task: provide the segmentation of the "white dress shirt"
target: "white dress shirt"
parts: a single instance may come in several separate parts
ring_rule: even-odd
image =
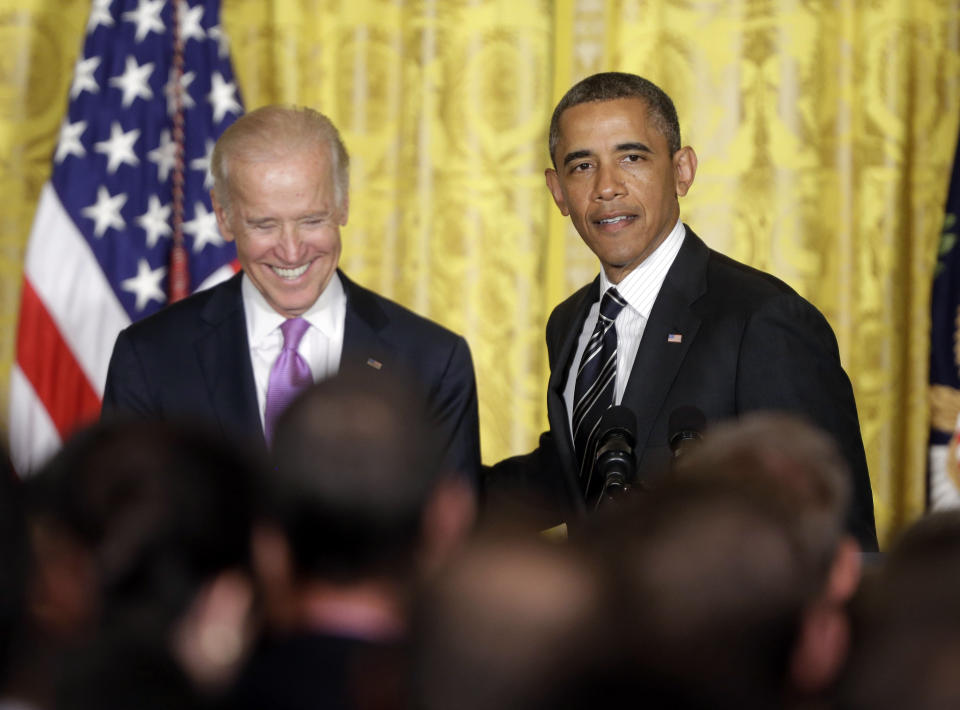
[[[302,316],[310,324],[297,349],[310,368],[314,383],[338,373],[342,353],[346,307],[346,295],[338,275],[335,271],[319,299]],[[280,326],[286,318],[273,309],[245,274],[241,285],[248,339],[261,421],[263,423],[270,370],[283,348],[283,336]]]
[[[665,278],[684,240],[685,229],[679,218],[672,231],[650,255],[617,284],[613,284],[608,280],[604,271],[600,270],[600,299],[610,286],[615,286],[627,304],[620,312],[614,322],[617,335],[617,367],[614,404],[619,404],[624,394],[642,336],[651,311]],[[600,305],[599,300],[592,304],[585,319],[575,354],[569,366],[563,395],[567,410],[568,422],[572,429],[572,414],[576,375],[584,351],[598,320]]]

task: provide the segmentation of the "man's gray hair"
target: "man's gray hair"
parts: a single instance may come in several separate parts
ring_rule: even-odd
[[[213,191],[218,202],[228,210],[230,205],[229,177],[231,160],[236,158],[254,160],[299,153],[312,147],[326,145],[329,149],[337,208],[342,209],[345,204],[349,188],[349,156],[337,129],[329,118],[314,109],[289,105],[268,105],[245,114],[227,128],[216,143],[211,160],[211,171],[214,181]]]

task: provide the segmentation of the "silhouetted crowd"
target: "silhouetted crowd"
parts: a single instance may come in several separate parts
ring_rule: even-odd
[[[190,422],[115,419],[76,434],[41,471],[25,480],[0,475],[0,709],[83,710],[190,708],[509,710],[636,708],[960,708],[960,513],[930,514],[906,530],[883,555],[864,555],[843,524],[851,495],[846,464],[829,436],[787,415],[756,413],[710,429],[698,447],[684,452],[655,487],[636,482],[626,498],[606,504],[570,534],[538,530],[519,510],[485,497],[483,483],[442,469],[439,445],[423,414],[423,402],[400,382],[337,376],[301,394],[278,422],[270,456]]]

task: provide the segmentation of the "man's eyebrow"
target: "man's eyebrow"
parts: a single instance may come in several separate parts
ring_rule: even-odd
[[[591,155],[591,151],[587,150],[579,150],[568,153],[565,157],[564,156],[563,165],[566,165],[573,161],[585,158]]]
[[[631,151],[652,154],[654,151],[645,144],[638,142],[631,142],[627,143],[623,143],[616,146],[617,151],[620,152]]]

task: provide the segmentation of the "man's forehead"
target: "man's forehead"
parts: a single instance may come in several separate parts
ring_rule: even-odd
[[[653,151],[666,146],[666,139],[647,107],[645,100],[631,98],[583,103],[571,107],[562,113],[559,121],[558,152],[622,149],[630,150],[642,145],[648,150]]]

